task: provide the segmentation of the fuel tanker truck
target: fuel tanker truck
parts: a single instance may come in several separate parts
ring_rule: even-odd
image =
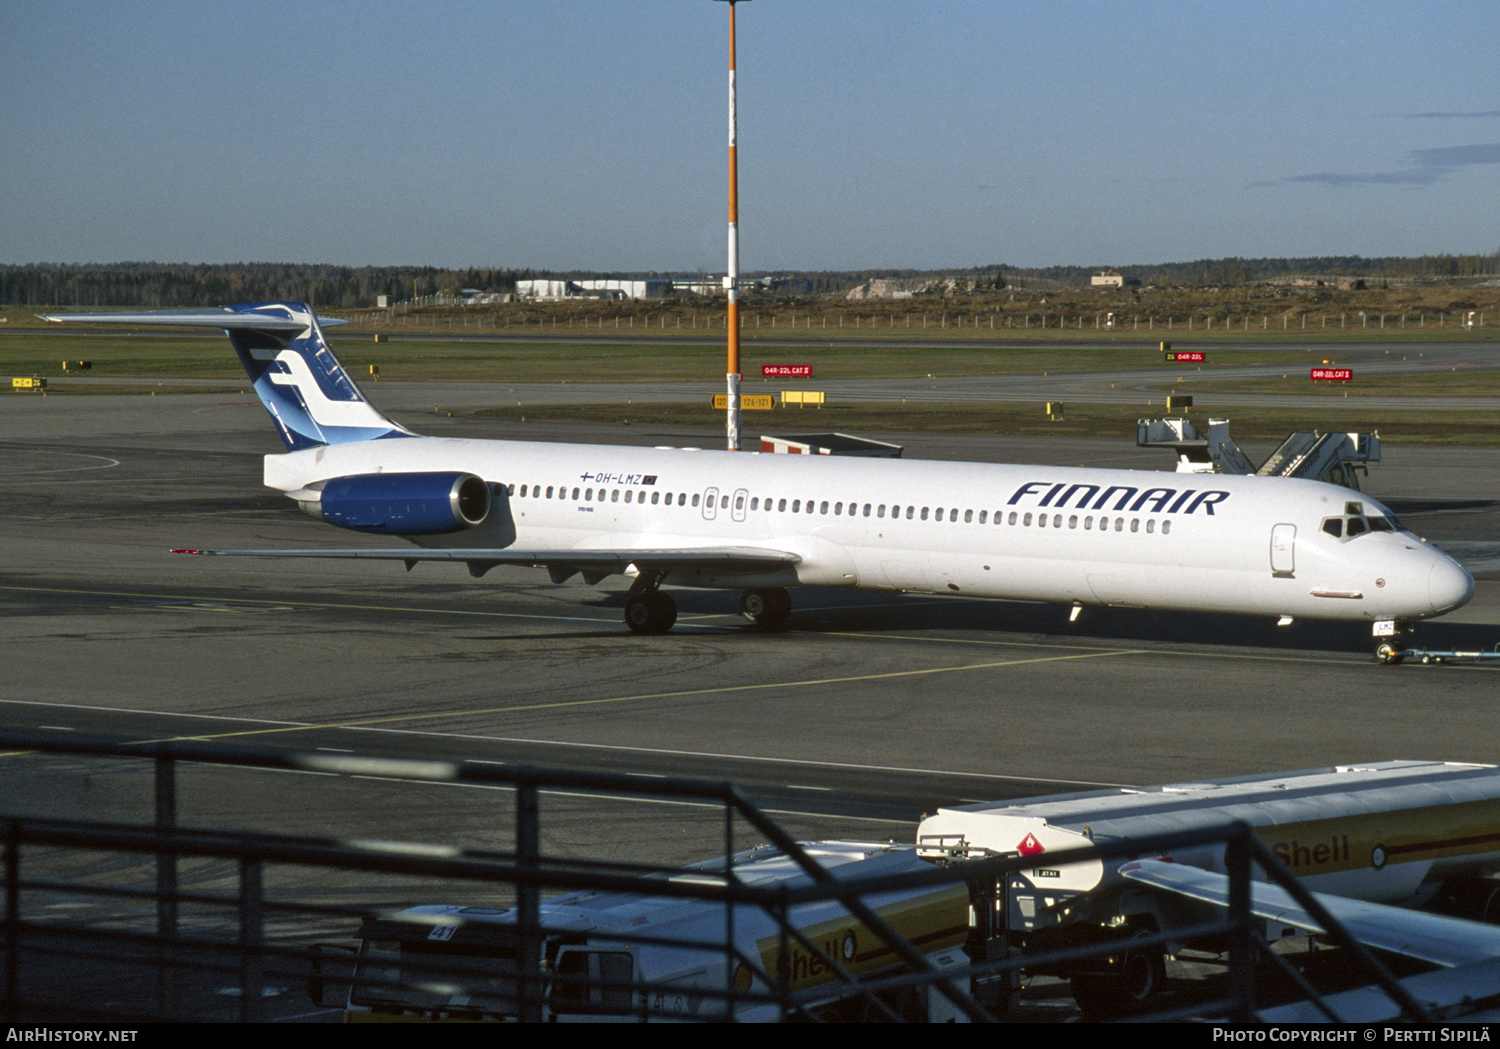
[[[1116,946],[1089,959],[1028,967],[1028,972],[1070,976],[1076,1001],[1088,1013],[1113,1013],[1143,1002],[1160,989],[1165,976],[1164,955],[1191,946],[1218,947],[1172,936],[1203,921],[1205,904],[1133,879],[1126,858],[1049,864],[1049,855],[1093,843],[1122,842],[1243,821],[1308,890],[1332,897],[1404,907],[1419,907],[1487,921],[1500,918],[1500,830],[1500,769],[1489,765],[1415,761],[1390,761],[1140,788],[1120,788],[940,809],[919,824],[917,854],[940,864],[998,856],[1025,859],[1027,866],[1011,876],[1002,910],[1009,946],[1025,955],[1066,948]],[[1224,843],[1174,850],[1171,856],[1135,855],[1227,875]],[[1306,932],[1269,922],[1262,932],[1267,940]],[[1167,945],[1133,947],[1132,942],[1164,934]]]

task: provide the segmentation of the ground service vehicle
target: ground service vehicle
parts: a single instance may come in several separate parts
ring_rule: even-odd
[[[1492,920],[1500,917],[1500,882],[1488,876],[1500,869],[1500,769],[1490,765],[1412,761],[1391,761],[1135,789],[1115,789],[944,809],[922,821],[918,833],[918,854],[943,863],[993,856],[1020,856],[1033,862],[1012,877],[1004,910],[1009,943],[1023,952],[1114,943],[1118,948],[1099,957],[1029,971],[1071,975],[1075,999],[1086,1012],[1105,1012],[1145,1000],[1161,988],[1165,975],[1163,949],[1131,944],[1156,933],[1168,934],[1167,951],[1198,945],[1170,935],[1193,924],[1214,905],[1147,882],[1123,860],[1048,864],[1047,855],[1065,849],[1244,821],[1307,889],[1339,900],[1438,909],[1450,914]],[[1224,846],[1218,844],[1173,851],[1172,866],[1225,875]],[[1264,939],[1305,934],[1305,930],[1268,921]]]
[[[770,912],[755,905],[648,894],[581,891],[546,900],[541,903],[543,1006],[540,1018],[551,1021],[768,1020],[809,1015],[824,1019],[882,1018],[882,1009],[848,980],[898,974],[907,968],[895,951],[835,900],[793,905],[785,929]],[[425,1019],[449,1021],[518,1019],[518,938],[515,909],[422,905],[369,921],[359,930],[360,945],[345,1017],[352,1022]],[[968,892],[962,883],[866,895],[863,900],[939,970],[967,966]],[[931,869],[911,848],[854,842],[808,844],[804,850],[839,880]],[[769,887],[811,883],[808,875],[788,856],[768,847],[733,857],[733,872],[746,886]],[[877,995],[883,1006],[905,1019],[928,1020],[963,1018],[940,991],[888,988]],[[684,868],[667,879],[717,887],[725,883],[723,859]],[[774,992],[783,983],[787,996],[778,1004]]]

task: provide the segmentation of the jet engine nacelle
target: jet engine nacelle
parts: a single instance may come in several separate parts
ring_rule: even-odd
[[[490,485],[476,475],[459,472],[432,472],[428,473],[384,473],[347,476],[320,482],[320,489],[293,493],[307,514],[328,523],[357,531],[406,535],[442,534],[481,525],[490,512],[492,501]]]

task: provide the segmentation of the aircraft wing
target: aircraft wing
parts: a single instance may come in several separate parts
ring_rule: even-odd
[[[1453,967],[1500,957],[1500,928],[1483,923],[1315,892],[1314,897],[1359,941],[1367,946],[1443,967]],[[1120,875],[1132,881],[1191,899],[1227,908],[1229,877],[1194,867],[1156,860],[1140,860],[1121,867]],[[1254,916],[1317,934],[1324,928],[1281,887],[1252,881],[1251,909]]]
[[[496,566],[505,565],[549,568],[553,582],[561,582],[580,571],[593,580],[621,572],[632,566],[641,571],[697,570],[733,574],[763,572],[797,565],[803,558],[791,552],[756,548],[727,546],[675,548],[576,548],[554,549],[480,548],[324,549],[284,550],[173,550],[177,553],[230,556],[395,560],[404,562],[409,569],[419,561],[465,562],[476,577]]]

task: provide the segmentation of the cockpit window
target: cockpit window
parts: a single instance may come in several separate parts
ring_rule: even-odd
[[[1363,514],[1361,503],[1346,503],[1346,516],[1326,518],[1321,524],[1321,531],[1336,539],[1345,540],[1376,532],[1401,532],[1406,529],[1393,515],[1374,515],[1367,517]]]

